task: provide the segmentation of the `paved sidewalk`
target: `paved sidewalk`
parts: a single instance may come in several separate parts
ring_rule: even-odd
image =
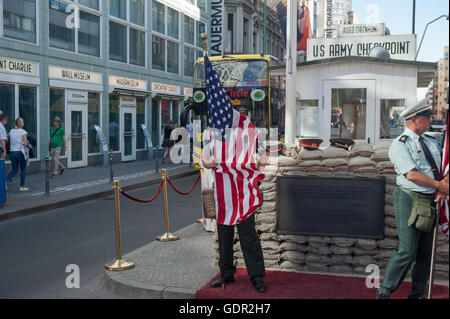
[[[91,166],[77,169],[66,169],[63,175],[60,175],[50,180],[50,195],[45,195],[45,172],[27,176],[26,185],[30,190],[26,192],[20,192],[18,189],[20,179],[19,172],[12,183],[8,185],[7,198],[7,203],[0,206],[0,221],[20,217],[34,213],[41,212],[50,209],[64,206],[101,197],[112,195],[112,186],[109,182],[109,167],[97,166]],[[122,188],[126,190],[133,189],[157,183],[159,183],[161,177],[161,173],[156,171],[156,160],[144,160],[133,162],[114,164],[114,179],[119,180]],[[169,177],[174,178],[195,174],[195,169],[187,164],[182,164],[178,165],[165,163],[167,164],[159,164],[159,170],[166,167]]]
[[[180,240],[171,242],[163,242],[155,241],[122,257],[135,263],[135,268],[121,272],[105,271],[105,289],[112,293],[131,298],[178,299],[195,299],[195,293],[217,274],[218,268],[214,264],[214,248],[212,238],[213,234],[205,231],[200,223],[194,223],[175,233],[180,236]]]

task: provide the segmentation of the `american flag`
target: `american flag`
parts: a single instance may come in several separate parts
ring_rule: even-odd
[[[443,158],[441,172],[441,177],[444,178],[449,172],[449,115],[447,111],[447,122],[446,135],[444,147]],[[440,220],[441,226],[443,233],[449,236],[449,197],[447,196],[444,204],[441,208],[440,215]]]
[[[217,224],[234,225],[244,221],[262,204],[262,197],[257,186],[265,176],[257,169],[254,157],[256,153],[258,137],[256,129],[247,116],[235,110],[221,83],[218,75],[205,52],[206,89],[208,104],[208,125],[210,129],[210,143],[213,155],[219,165],[213,169],[215,180],[215,195]]]

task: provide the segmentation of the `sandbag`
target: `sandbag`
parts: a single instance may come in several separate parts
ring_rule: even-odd
[[[339,167],[339,166],[347,168],[348,164],[348,161],[344,158],[329,158],[322,161],[323,166],[330,167]]]
[[[389,154],[389,149],[387,148],[381,148],[375,147],[373,154],[371,155],[371,159],[377,162],[389,161],[389,157],[388,152]]]
[[[303,264],[305,261],[305,255],[303,252],[297,251],[286,251],[281,254],[280,259],[289,261],[293,263],[299,264]]]
[[[367,157],[360,156],[356,156],[349,159],[348,165],[350,170],[354,170],[358,168],[369,167],[376,168],[376,163],[369,158]]]
[[[356,141],[350,148],[350,157],[360,156],[369,157],[372,155],[373,151],[373,147],[372,145],[362,141]]]
[[[270,251],[275,253],[276,251],[277,253],[281,251],[279,242],[275,241],[261,241],[261,245],[264,252],[265,250]]]
[[[356,265],[362,266],[366,266],[370,264],[375,264],[376,262],[375,258],[372,256],[368,255],[362,256],[355,256],[353,259],[353,264]]]
[[[377,246],[381,249],[396,249],[398,245],[398,241],[394,239],[390,238],[385,238],[387,239],[377,241]]]
[[[329,147],[323,150],[323,159],[341,158],[345,159],[349,154],[350,153],[346,150],[341,148],[333,147]]]
[[[358,247],[368,250],[372,250],[377,248],[377,245],[375,240],[367,239],[357,239],[357,241],[356,243]]]
[[[330,239],[330,243],[334,244],[341,247],[352,247],[356,241],[355,239],[349,238],[333,237]]]
[[[305,236],[291,235],[280,235],[280,239],[284,241],[297,243],[298,244],[305,244],[308,242],[306,237]]]
[[[323,158],[323,151],[319,149],[311,151],[309,150],[301,149],[298,153],[296,157],[296,159],[301,161],[314,160],[319,160]]]
[[[333,244],[332,244],[329,249],[334,255],[349,255],[353,254],[354,249],[352,248],[354,247],[341,247],[337,245]]]
[[[278,234],[274,233],[261,233],[260,236],[260,240],[263,241],[269,240],[272,241],[278,241],[280,240]]]

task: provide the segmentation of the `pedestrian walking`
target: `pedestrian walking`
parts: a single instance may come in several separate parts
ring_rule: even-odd
[[[416,104],[405,109],[401,115],[406,121],[406,128],[403,134],[394,140],[389,150],[389,157],[394,166],[397,173],[397,186],[393,192],[395,214],[399,243],[398,247],[392,255],[387,265],[383,280],[377,294],[377,299],[388,299],[391,294],[398,289],[408,272],[412,266],[412,290],[409,294],[408,299],[425,299],[425,293],[430,272],[434,226],[436,210],[435,205],[436,201],[442,203],[449,194],[449,187],[448,174],[442,181],[440,176],[441,148],[437,140],[425,133],[430,128],[432,111],[424,98]]]
[[[65,133],[64,128],[61,127],[61,121],[60,117],[56,116],[53,121],[53,125],[50,129],[50,134],[49,149],[51,157],[53,161],[53,172],[52,177],[56,177],[59,173],[61,175],[65,172],[65,167],[59,160],[62,149],[65,153],[66,149],[66,144]]]
[[[6,180],[8,184],[12,182],[12,179],[17,173],[20,166],[20,184],[19,191],[28,191],[29,189],[25,186],[27,153],[26,148],[28,144],[27,136],[27,132],[23,129],[24,123],[23,119],[19,117],[15,121],[15,128],[10,130],[9,135],[10,146],[10,150],[9,154],[11,162],[12,170],[8,175]]]
[[[172,132],[174,128],[173,124],[174,124],[173,120],[169,120],[168,124],[164,127],[164,132],[163,145],[161,145],[165,148],[165,152],[163,158],[162,163],[164,163],[168,155],[169,156],[170,155],[170,151],[174,144],[174,141],[170,139],[171,133]]]
[[[8,120],[8,118],[2,112],[0,115],[0,159],[5,159],[7,150],[6,147],[6,143],[8,138],[7,135],[5,125],[7,124]]]

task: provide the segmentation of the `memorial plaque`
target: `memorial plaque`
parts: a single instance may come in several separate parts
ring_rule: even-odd
[[[315,177],[280,176],[277,180],[277,190],[278,198],[277,202],[278,224],[277,234],[285,234],[344,237],[376,239],[384,239],[384,197],[385,183],[384,179],[327,178]]]

